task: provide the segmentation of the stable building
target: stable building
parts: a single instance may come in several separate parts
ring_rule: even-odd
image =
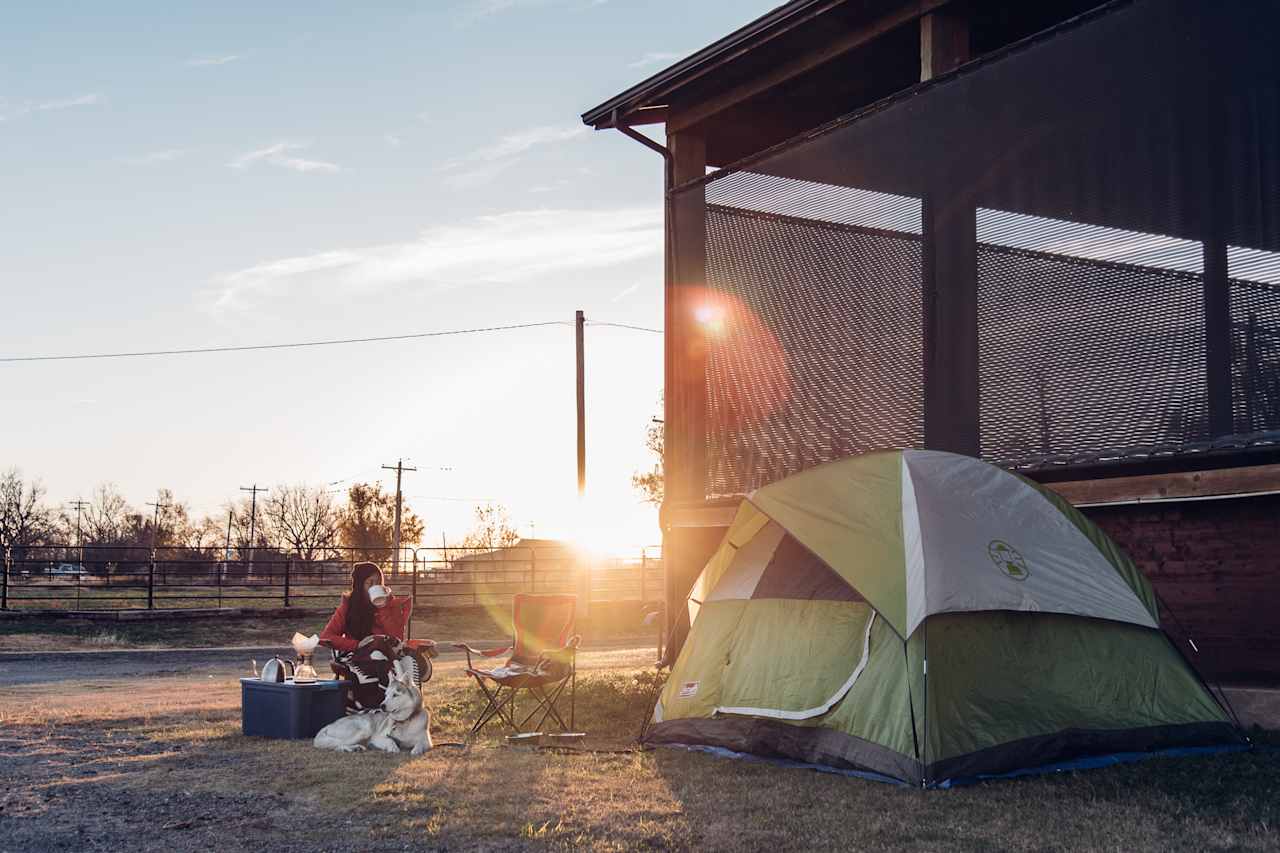
[[[1280,317],[1280,57],[1271,35],[1280,30],[1280,4],[1154,0],[1012,2],[995,0],[794,0],[584,113],[586,125],[624,133],[662,155],[666,193],[665,500],[662,509],[670,660],[679,652],[685,599],[748,493],[800,471],[858,453],[887,448],[929,448],[977,457],[1047,485],[1081,509],[1132,555],[1199,653],[1195,665],[1212,677],[1239,682],[1280,683]]]

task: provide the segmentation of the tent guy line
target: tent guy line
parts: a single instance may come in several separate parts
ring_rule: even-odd
[[[394,341],[498,332],[553,326],[573,326],[572,321],[543,321],[539,322],[382,336],[268,344],[193,348],[126,352],[31,356],[14,356],[0,357],[0,362],[6,363],[128,358],[273,350]],[[588,325],[636,330],[661,334],[661,330],[626,324],[588,321]]]

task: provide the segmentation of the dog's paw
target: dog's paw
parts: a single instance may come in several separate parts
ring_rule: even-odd
[[[411,750],[411,755],[415,756],[419,756],[424,754],[430,750],[431,746],[429,743],[419,743]]]
[[[339,748],[339,751],[348,753],[361,752],[366,751],[366,746],[362,744],[354,744],[352,745],[347,745]]]

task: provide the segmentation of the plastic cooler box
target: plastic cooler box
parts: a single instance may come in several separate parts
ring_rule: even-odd
[[[343,683],[337,680],[320,680],[310,684],[267,682],[252,678],[241,678],[242,694],[242,733],[247,736],[289,739],[312,739],[321,728],[345,715]]]

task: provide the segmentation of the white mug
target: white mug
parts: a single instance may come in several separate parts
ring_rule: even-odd
[[[368,590],[368,595],[370,600],[375,607],[383,607],[388,603],[390,592],[387,588],[381,585],[373,585]]]

